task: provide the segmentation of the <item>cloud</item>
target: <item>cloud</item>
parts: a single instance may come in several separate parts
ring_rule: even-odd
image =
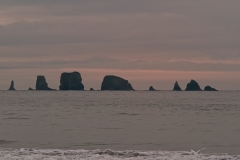
[[[138,70],[150,70],[154,71],[159,70],[170,71],[223,72],[240,72],[240,48],[239,44],[240,40],[240,22],[238,19],[240,1],[227,1],[223,0],[201,1],[191,1],[185,0],[176,2],[153,0],[149,1],[141,0],[104,0],[100,1],[94,0],[90,0],[86,1],[82,0],[71,0],[67,1],[63,0],[43,0],[39,1],[25,0],[1,0],[0,5],[0,75],[5,74],[5,71],[21,69],[31,69],[34,71],[54,69],[61,70],[68,68],[91,69]]]

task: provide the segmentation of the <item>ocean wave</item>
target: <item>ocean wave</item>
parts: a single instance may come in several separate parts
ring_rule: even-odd
[[[240,155],[234,155],[236,156],[225,154],[205,154],[199,153],[202,151],[178,151],[180,152],[172,151],[130,151],[132,150],[124,151],[114,151],[109,149],[107,150],[69,150],[49,149],[0,149],[0,160],[79,160],[83,159],[90,160],[123,160],[121,159],[130,160],[147,160],[145,159],[152,160],[235,160],[240,159]]]

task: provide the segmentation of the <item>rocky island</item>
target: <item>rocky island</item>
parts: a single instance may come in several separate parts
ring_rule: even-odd
[[[191,80],[187,85],[186,89],[184,90],[187,91],[202,91],[202,90],[199,85],[195,80]]]
[[[149,91],[155,91],[157,90],[152,87],[154,86],[150,86]]]
[[[211,87],[212,86],[206,86],[204,89],[204,91],[219,91],[217,90],[216,89]]]
[[[128,81],[128,80],[123,79],[123,78],[111,75],[107,75],[109,76],[105,76],[102,83],[101,88],[101,90],[114,90],[118,91],[116,90],[129,91],[134,90],[132,86]]]
[[[84,84],[83,86],[82,81],[81,74],[78,72],[74,72],[70,73],[63,73],[61,74],[60,83],[59,89],[62,90],[84,90]]]
[[[54,90],[48,87],[48,83],[46,81],[45,76],[40,76],[42,75],[38,76],[37,77],[36,86],[36,90]]]

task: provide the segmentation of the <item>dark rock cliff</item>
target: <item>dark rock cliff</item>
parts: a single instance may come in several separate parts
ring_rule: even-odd
[[[59,89],[62,90],[84,90],[84,84],[83,86],[82,81],[81,74],[78,72],[74,72],[70,73],[63,73],[61,74],[60,83]]]
[[[37,76],[36,86],[36,90],[54,90],[48,87],[48,83],[46,81],[45,76]]]
[[[186,88],[185,91],[202,91],[202,90],[199,85],[195,80],[191,80],[190,83],[188,83]]]
[[[126,80],[122,78],[116,76],[108,75],[109,76],[105,76],[102,83],[101,90],[123,90],[127,91],[125,90],[131,91],[129,90],[134,90],[131,84]]]
[[[206,86],[204,89],[204,91],[219,91],[217,90],[216,89],[211,87],[212,86]]]

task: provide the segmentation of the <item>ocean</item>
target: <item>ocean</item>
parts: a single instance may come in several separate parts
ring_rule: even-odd
[[[199,92],[147,91],[35,91],[0,91],[0,160],[26,160],[37,159],[41,160],[48,159],[54,160],[69,159],[89,159],[93,160],[108,159],[151,159],[166,160],[174,159],[179,160],[184,159],[240,159],[240,91]]]

